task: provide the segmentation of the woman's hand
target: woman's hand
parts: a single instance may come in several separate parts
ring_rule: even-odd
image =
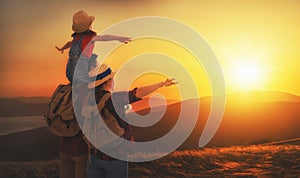
[[[173,81],[176,79],[173,78],[171,79],[167,79],[163,82],[159,83],[161,84],[161,87],[166,87],[174,85],[178,83],[178,82]]]

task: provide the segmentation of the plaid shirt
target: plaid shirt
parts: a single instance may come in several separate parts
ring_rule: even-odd
[[[83,155],[88,153],[88,149],[87,145],[83,139],[83,135],[82,132],[79,132],[78,134],[72,137],[64,137],[61,139],[60,146],[60,152],[66,154],[70,156],[78,156]]]
[[[84,140],[83,139],[83,133],[80,131],[78,134],[72,137],[64,137],[61,139],[60,146],[60,152],[66,154],[70,156],[78,156],[83,155],[88,153],[88,147]],[[76,94],[78,95],[78,100],[80,101],[84,100],[83,99],[86,95],[86,87],[85,85],[81,85],[81,86],[76,87],[76,89],[72,91],[75,92],[76,90]],[[76,106],[77,107],[82,107],[80,102],[78,102]],[[79,104],[81,105],[78,105]]]
[[[125,133],[123,137],[127,140],[132,141],[134,141],[131,128],[129,124],[126,122],[126,116],[125,112],[126,110],[124,106],[131,103],[141,100],[141,98],[137,98],[136,96],[136,92],[137,88],[133,90],[128,92],[118,92],[112,93],[112,97],[108,99],[108,100],[105,105],[105,106],[114,116],[117,120],[120,126],[120,127],[124,128]],[[133,145],[126,145],[122,144],[114,149],[115,152],[116,151],[118,155],[123,156],[134,149]],[[91,153],[100,159],[105,160],[113,160],[115,159],[105,154],[99,150],[96,151],[92,150]],[[102,91],[95,94],[97,104],[100,100],[108,91]]]

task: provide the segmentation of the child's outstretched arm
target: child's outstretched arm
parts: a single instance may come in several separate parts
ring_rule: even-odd
[[[55,47],[57,50],[61,52],[62,55],[64,51],[64,50],[70,48],[72,45],[72,41],[67,42],[62,48],[60,48],[56,46]]]
[[[112,35],[98,35],[94,37],[93,40],[94,41],[111,41],[116,40],[123,43],[127,43],[126,44],[131,41],[131,38],[127,37],[116,36]]]

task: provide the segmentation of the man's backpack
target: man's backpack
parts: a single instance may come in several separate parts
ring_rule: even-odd
[[[70,84],[66,85],[60,84],[56,89],[52,96],[47,109],[45,116],[46,119],[48,124],[49,131],[54,134],[58,136],[67,137],[75,136],[80,130],[80,128],[76,120],[74,113],[74,111],[72,99],[72,85]]]
[[[109,111],[105,106],[106,101],[111,97],[111,93],[106,93],[101,99],[97,105],[87,105],[82,108],[82,113],[84,120],[82,127],[82,131],[85,136],[83,137],[89,148],[100,148],[106,150],[110,150],[118,145],[122,143],[123,139],[118,139],[125,133],[124,128],[120,127],[116,118]],[[91,98],[89,95],[87,98]]]

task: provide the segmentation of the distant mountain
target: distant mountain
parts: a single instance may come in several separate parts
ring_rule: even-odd
[[[5,97],[0,98],[0,117],[21,116],[42,115],[43,115],[47,107],[48,102],[50,101],[50,97],[11,97],[13,98]],[[149,102],[150,102],[150,98],[146,98],[133,104],[132,106],[133,111],[136,111],[146,109],[150,107]],[[151,103],[152,107],[162,106],[166,101],[167,105],[175,103],[180,101],[167,99],[164,103],[164,100],[159,98],[154,97],[151,99]]]
[[[242,101],[254,101],[271,102],[275,101],[288,102],[300,102],[300,97],[296,95],[291,94],[286,92],[276,91],[241,91],[243,92],[239,92],[233,93],[227,96],[228,101],[229,100],[238,101],[244,100]]]
[[[239,92],[227,96],[226,108],[222,122],[218,131],[209,144],[211,146],[217,146],[243,144],[258,142],[262,140],[269,140],[273,141],[300,137],[300,100],[298,96],[287,93],[274,91],[266,91],[262,92],[254,91],[249,92]],[[148,141],[162,136],[169,132],[176,123],[182,106],[187,106],[187,108],[195,107],[195,103],[200,101],[200,110],[197,123],[193,132],[189,138],[182,147],[197,147],[198,141],[209,115],[211,104],[211,97],[203,97],[199,99],[194,99],[178,102],[171,100],[167,100],[168,104],[162,119],[152,126],[143,128],[133,127],[136,139],[140,141]],[[47,107],[47,97],[34,97],[28,98],[21,97],[17,98],[0,98],[0,117],[17,116],[43,115]],[[137,106],[132,108],[140,114],[146,114],[150,112],[159,115],[162,109],[161,102],[158,98],[154,98],[154,107],[148,108],[149,99],[143,99]],[[185,121],[190,123],[189,119],[197,113],[190,112]]]
[[[20,116],[22,116],[43,115],[46,110],[48,102],[49,102],[49,97],[16,97],[14,98],[0,98],[0,117]]]
[[[42,96],[38,96],[28,97],[20,96],[18,97],[0,97],[0,101],[20,101],[26,103],[48,103],[50,99],[50,97]]]
[[[137,111],[147,109],[149,109],[150,105],[150,98],[143,98],[143,99],[139,101],[132,104],[132,109],[133,111]],[[168,105],[180,102],[181,101],[168,99],[165,100],[160,98],[152,97],[151,100],[151,106],[154,107],[158,107],[166,104],[167,105]]]
[[[43,115],[47,107],[50,97],[45,97],[42,96],[38,97],[0,97],[0,117],[13,116],[22,116],[39,115]],[[300,102],[300,97],[292,94],[278,91],[245,91],[241,92],[238,92],[227,95],[226,98],[227,102],[235,103],[239,103],[244,104],[242,103],[261,102]],[[145,98],[137,103],[132,104],[132,110],[135,111],[146,110],[150,111],[149,98]],[[164,99],[152,97],[152,108],[157,107],[164,105]],[[206,97],[201,97],[200,100],[201,103],[206,102],[211,102],[212,96],[208,96]],[[167,106],[176,103],[180,102],[177,100],[166,99]],[[188,101],[182,101],[187,103]]]
[[[297,138],[300,137],[300,102],[297,102],[300,97],[291,94],[280,92],[259,92],[247,93],[251,95],[246,95],[248,100],[245,99],[245,93],[241,93],[230,94],[227,98],[225,112],[220,126],[214,138],[210,141],[209,146],[217,146],[240,145],[259,142],[262,140],[275,141],[285,139]],[[133,127],[135,138],[139,141],[149,141],[160,137],[168,133],[173,128],[177,121],[182,105],[186,106],[189,108],[193,107],[195,103],[200,101],[200,111],[198,116],[198,120],[191,135],[181,147],[182,148],[190,148],[197,147],[199,139],[208,118],[211,106],[211,96],[198,99],[193,99],[168,105],[165,113],[159,122],[149,127],[143,128],[137,127]],[[155,107],[150,110],[158,116],[161,111],[160,107]],[[149,113],[150,109],[148,109],[138,111],[139,114],[145,114]],[[190,122],[189,117],[186,118],[186,123]],[[191,113],[191,116],[196,114],[198,113]]]
[[[232,101],[237,102],[245,103],[246,102],[291,102],[300,102],[300,96],[299,96],[285,92],[277,91],[257,91],[253,90],[251,91],[244,91],[236,92],[226,95],[226,100],[232,102]],[[211,102],[212,97],[210,96],[204,96],[206,97],[201,97],[200,100],[202,102]]]

